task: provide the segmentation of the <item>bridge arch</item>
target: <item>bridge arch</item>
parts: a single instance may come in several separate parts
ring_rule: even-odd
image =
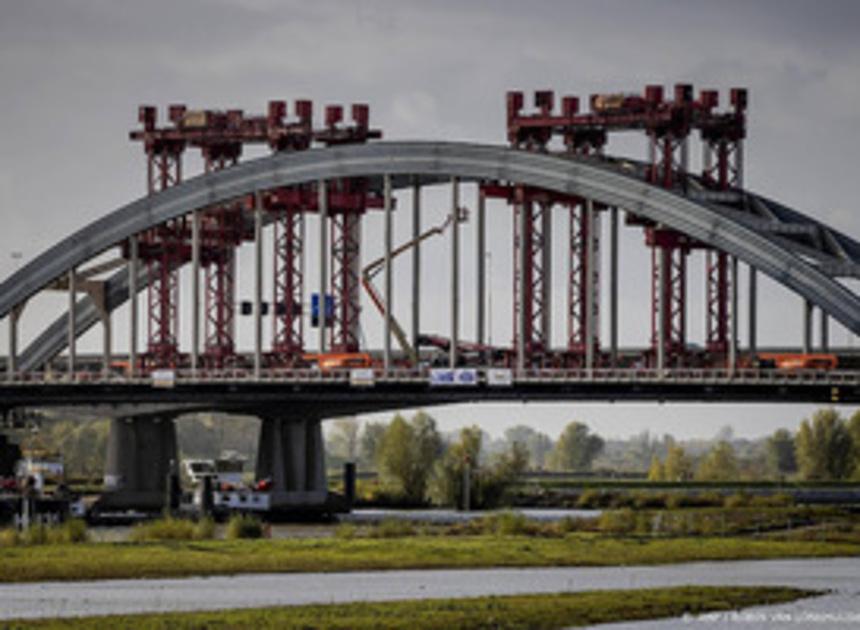
[[[279,153],[194,178],[159,193],[132,202],[99,219],[51,247],[0,285],[0,318],[60,276],[129,237],[171,219],[245,195],[269,189],[334,178],[369,177],[372,186],[380,188],[382,175],[391,175],[395,189],[411,185],[415,176],[428,183],[456,176],[462,181],[495,180],[520,184],[594,200],[605,205],[618,207],[677,231],[738,258],[814,304],[856,334],[860,334],[860,298],[798,250],[748,220],[743,213],[725,211],[704,198],[700,199],[657,187],[610,164],[574,156],[528,152],[498,146],[451,142],[383,142]],[[21,368],[30,369],[64,349],[65,328],[60,320],[46,330],[22,356]],[[113,279],[108,301],[112,309],[127,299],[128,290],[121,271]],[[79,335],[96,321],[95,309],[82,306],[77,315]],[[839,242],[857,245],[850,239],[838,234]]]

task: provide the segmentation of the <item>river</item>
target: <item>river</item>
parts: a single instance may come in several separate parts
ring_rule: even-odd
[[[651,566],[358,572],[348,573],[269,574],[179,579],[116,580],[89,582],[61,582],[0,585],[0,619],[226,609],[283,605],[538,593],[571,592],[605,589],[629,589],[685,585],[779,585],[832,591],[825,596],[785,605],[754,609],[752,613],[772,616],[770,622],[765,618],[751,618],[740,626],[737,620],[700,621],[708,627],[779,628],[793,625],[797,627],[856,628],[860,623],[860,558],[730,561]],[[662,621],[652,624],[628,624],[615,627],[645,628],[690,627],[690,620]],[[842,621],[831,623],[814,623],[825,613]]]

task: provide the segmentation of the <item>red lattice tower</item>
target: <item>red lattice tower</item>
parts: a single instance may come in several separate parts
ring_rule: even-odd
[[[179,327],[179,267],[190,258],[190,248],[188,244],[188,227],[185,218],[178,218],[142,233],[139,251],[141,260],[146,265],[148,277],[147,294],[147,353],[143,360],[150,368],[165,367],[176,367],[179,361],[178,343]],[[147,192],[151,195],[180,183],[182,178],[182,157],[186,144],[183,140],[157,137],[150,135],[155,129],[157,110],[151,106],[141,106],[139,110],[139,121],[143,126],[142,138],[147,159]],[[169,108],[169,116],[172,120],[180,113],[176,105]]]
[[[515,252],[513,273],[514,283],[514,347],[518,345],[520,330],[517,315],[521,310],[524,318],[523,331],[527,356],[540,355],[549,349],[550,293],[549,280],[551,221],[551,203],[531,195],[525,187],[517,186],[515,193],[513,235]],[[524,222],[520,219],[523,212],[526,216]],[[524,285],[520,280],[525,275]],[[521,294],[524,286],[525,294]],[[522,248],[526,250],[523,256]]]
[[[567,349],[568,361],[578,366],[583,366],[589,344],[593,345],[594,357],[599,356],[600,253],[599,249],[600,211],[606,208],[598,204],[592,204],[593,217],[588,217],[588,207],[583,199],[569,205],[569,254],[568,302],[568,340]],[[607,139],[606,127],[602,125],[589,125],[575,126],[568,123],[564,128],[563,136],[566,149],[570,153],[582,156],[602,155]],[[579,114],[579,98],[567,95],[562,100],[562,117],[570,122]],[[588,327],[589,289],[592,293],[591,318],[592,324],[590,332]],[[589,245],[593,251],[589,254]]]
[[[646,229],[646,244],[651,247],[652,261],[652,306],[651,313],[652,347],[656,350],[659,345],[659,330],[663,331],[665,357],[678,359],[682,358],[686,348],[686,263],[687,257],[694,244],[687,236],[671,230],[650,227]],[[664,287],[661,295],[660,285]],[[660,308],[661,301],[664,306]]]
[[[711,188],[722,191],[743,187],[743,142],[745,135],[745,112],[747,104],[747,91],[736,87],[730,91],[730,101],[734,111],[722,115],[712,114],[711,110],[718,106],[718,92],[711,90],[703,90],[699,99],[703,110],[709,114],[708,123],[699,128],[703,144],[702,178],[705,184]],[[730,328],[729,299],[731,277],[729,271],[729,258],[727,253],[708,249],[706,253],[706,283],[707,287],[706,326],[706,348],[711,354],[724,355],[728,352]]]
[[[264,209],[272,215],[274,226],[274,242],[273,263],[274,269],[272,358],[275,363],[281,365],[293,365],[300,361],[304,351],[304,333],[303,320],[305,213],[316,204],[315,188],[311,186],[296,186],[263,193],[261,200]],[[295,105],[296,123],[286,123],[287,105],[285,101],[271,101],[268,106],[267,127],[274,130],[289,130],[289,133],[272,134],[269,144],[274,152],[307,150],[311,145],[313,133],[313,103],[308,100],[296,100]]]
[[[546,152],[553,137],[560,136],[568,152],[583,155],[601,154],[609,132],[635,130],[645,132],[649,140],[649,159],[645,169],[645,178],[657,186],[683,191],[687,185],[688,159],[687,143],[691,130],[698,129],[716,157],[716,166],[707,166],[705,179],[739,186],[742,167],[743,112],[746,105],[746,90],[732,89],[733,113],[715,113],[716,102],[713,91],[703,91],[700,101],[694,101],[692,85],[677,84],[672,101],[663,101],[663,86],[647,86],[644,94],[622,93],[595,94],[590,97],[590,111],[580,113],[578,98],[564,97],[560,114],[552,112],[553,94],[547,91],[535,93],[536,113],[522,115],[523,97],[521,92],[509,92],[507,96],[507,135],[512,147]],[[647,243],[658,250],[652,253],[652,360],[657,354],[658,339],[665,339],[664,356],[676,362],[684,361],[685,346],[687,255],[691,249],[703,246],[631,212],[627,212],[627,224],[645,226]],[[581,203],[571,203],[571,219],[569,305],[569,355],[575,363],[589,347],[586,338],[588,282],[593,280],[595,310],[597,305],[597,256],[590,270],[588,260],[589,226]],[[720,281],[719,263],[715,264],[714,296],[713,336],[725,339],[727,286],[724,260]],[[660,299],[665,303],[664,316],[659,317]],[[660,279],[665,278],[664,291],[659,290]],[[592,236],[599,234],[595,224]],[[596,309],[594,327],[596,345]]]
[[[546,350],[549,340],[548,306],[550,274],[550,252],[549,231],[551,204],[560,203],[568,206],[569,218],[567,340],[566,362],[582,366],[589,343],[593,345],[596,357],[599,351],[598,309],[599,305],[599,254],[597,250],[600,212],[604,207],[592,204],[593,217],[589,217],[586,202],[578,197],[550,195],[544,192],[520,190],[520,202],[515,203],[515,262],[514,313],[518,312],[522,303],[526,320],[526,353]],[[522,113],[524,100],[522,92],[508,92],[506,101],[508,138],[513,147],[544,152],[554,135],[560,133],[567,152],[585,156],[602,154],[607,138],[607,124],[591,115],[579,115],[579,98],[567,96],[561,100],[561,113],[554,113],[554,94],[550,91],[539,91],[534,94],[535,113],[527,114]],[[522,241],[530,249],[526,254],[526,297],[521,300],[519,277],[521,261],[518,211],[521,206],[529,215],[526,222],[528,233]],[[588,287],[593,291],[591,341],[587,341],[588,333]],[[535,205],[535,196],[543,196],[547,201]],[[518,329],[515,325],[515,344]],[[589,255],[589,244],[594,251]]]
[[[551,251],[549,222],[553,205],[577,206],[583,202],[579,198],[550,191],[517,185],[483,184],[480,191],[485,197],[503,199],[514,208],[514,331],[513,340],[515,347],[519,339],[519,322],[518,313],[523,312],[525,333],[525,349],[528,362],[549,351],[550,325],[550,283]],[[526,213],[524,238],[520,232],[520,219],[522,211]],[[525,301],[521,296],[520,284],[521,274],[525,274]],[[521,259],[522,247],[526,247],[525,260]]]
[[[646,227],[646,242],[652,249],[652,323],[651,346],[656,356],[661,337],[663,341],[663,352],[667,362],[683,362],[686,349],[686,303],[687,259],[692,243],[682,234],[657,227]],[[693,119],[693,91],[690,85],[680,84],[675,86],[673,103],[663,103],[663,86],[646,86],[645,100],[652,109],[665,111],[669,114],[648,123],[649,157],[646,176],[651,183],[669,189],[686,186],[686,175],[688,171],[688,139]]]
[[[236,260],[236,249],[243,240],[243,228],[244,206],[240,201],[209,209],[202,214],[201,257],[205,271],[204,288],[204,349],[202,358],[205,365],[212,368],[221,368],[235,359]],[[235,165],[241,156],[242,144],[237,141],[222,141],[215,138],[202,145],[205,173],[211,173]],[[241,120],[242,113],[235,110],[225,114],[208,112],[209,125],[216,128],[236,127]]]
[[[316,192],[314,186],[297,186],[266,192],[261,197],[263,208],[272,215],[274,224],[274,276],[273,299],[274,312],[273,325],[273,361],[280,365],[292,365],[299,361],[304,351],[303,339],[304,253],[305,227],[305,214],[311,207],[316,208]]]
[[[514,348],[519,346],[519,335],[523,333],[526,364],[550,350],[550,293],[552,197],[523,186],[515,186],[503,193],[513,208],[513,339]],[[552,128],[540,125],[518,127],[518,122],[525,118],[542,119],[552,115],[554,93],[550,91],[539,91],[534,94],[534,104],[538,112],[527,117],[521,113],[524,101],[522,92],[508,92],[506,100],[509,142],[516,148],[545,152],[552,135]],[[490,196],[499,196],[499,192],[492,187],[485,187]]]
[[[327,210],[330,223],[330,291],[334,300],[334,310],[330,336],[330,349],[335,352],[355,352],[360,348],[361,246],[361,230],[362,218],[368,208],[383,208],[383,200],[378,192],[370,191],[367,179],[354,178],[329,181]],[[352,125],[342,126],[344,111],[342,106],[326,106],[325,111],[325,129],[314,134],[314,139],[328,146],[346,144],[363,143],[368,139],[381,137],[381,132],[369,129],[369,107],[364,104],[353,104],[351,109]]]

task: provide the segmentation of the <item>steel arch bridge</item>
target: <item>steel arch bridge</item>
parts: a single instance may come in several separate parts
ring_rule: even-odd
[[[523,94],[511,91],[506,97],[508,147],[450,142],[375,142],[382,132],[370,128],[368,106],[352,105],[352,125],[344,124],[341,106],[326,107],[324,129],[313,129],[311,101],[296,101],[295,118],[288,120],[286,102],[271,101],[266,116],[248,117],[241,111],[187,110],[183,104],[169,107],[171,126],[157,127],[155,107],[142,107],[131,139],[142,141],[147,157],[148,195],[108,214],[55,245],[0,285],[0,317],[8,318],[9,342],[2,406],[74,401],[98,395],[119,403],[126,396],[187,403],[199,388],[266,383],[281,392],[345,385],[358,406],[389,405],[409,388],[421,390],[423,399],[628,397],[756,400],[792,390],[794,399],[841,400],[855,396],[860,375],[828,351],[828,317],[856,335],[860,330],[860,297],[842,281],[859,277],[860,243],[812,218],[743,188],[743,145],[746,134],[747,90],[731,89],[729,110],[718,111],[718,93],[679,83],[668,100],[661,86],[647,86],[642,94],[592,95],[589,112],[580,113],[578,97],[564,97],[556,113],[553,92],[535,92],[535,113],[523,113]],[[643,227],[652,256],[651,347],[632,357],[618,349],[618,215],[622,211],[628,224]],[[513,209],[513,346],[492,347],[486,343],[486,198],[503,198]],[[795,361],[761,353],[756,346],[756,275],[760,271],[805,300],[803,346]],[[450,325],[447,339],[420,334],[420,242],[445,231],[450,239]],[[460,186],[477,184],[476,302],[475,343],[460,339]],[[240,353],[235,346],[236,250],[247,241],[255,242],[254,353]],[[569,211],[569,239],[565,260],[567,338],[561,349],[552,344],[553,211],[560,207]],[[48,288],[68,291],[70,307],[19,353],[17,324],[30,297]],[[687,340],[687,256],[696,249],[706,253],[706,332],[702,351]],[[319,351],[307,354],[304,325],[308,284],[305,280],[305,215],[317,215],[320,282],[314,295]],[[412,335],[393,318],[392,259],[412,248]],[[262,348],[262,228],[274,225],[273,346]],[[451,186],[451,211],[445,225],[421,233],[421,189],[440,185]],[[361,220],[367,208],[381,209],[384,215],[383,257],[361,270]],[[646,162],[604,156],[608,133],[642,130],[650,143]],[[392,240],[393,193],[404,187],[413,191],[413,240],[395,249]],[[360,347],[362,285],[382,316],[384,348],[378,351]],[[179,330],[179,269],[191,266],[191,348],[181,353]],[[749,266],[749,348],[739,348],[738,263]],[[100,365],[77,357],[76,338],[100,322],[105,333]],[[111,313],[129,302],[129,353],[112,353]],[[187,148],[200,149],[206,170],[202,175],[182,182],[182,155]],[[138,354],[138,292],[147,291],[148,348]],[[599,268],[602,215],[610,216],[608,283]],[[689,139],[697,131],[704,151],[700,176],[689,173]],[[609,288],[609,347],[602,347],[599,331],[601,292]],[[238,163],[244,144],[269,144],[272,156]],[[820,353],[812,353],[812,318],[815,307],[822,313]],[[118,245],[123,256],[82,269],[83,265]],[[170,388],[150,387],[167,369]],[[372,277],[383,271],[384,292],[375,288]],[[446,380],[464,380],[462,389],[445,388]],[[443,362],[450,373],[432,373]],[[215,393],[226,402],[242,399]],[[66,364],[55,359],[66,350]]]
[[[838,282],[841,276],[858,277],[860,245],[849,237],[763,197],[742,190],[714,193],[691,185],[686,193],[664,189],[641,180],[633,163],[611,159],[537,153],[498,146],[443,142],[383,142],[276,154],[198,177],[119,208],[52,247],[4,282],[0,290],[0,316],[10,316],[26,300],[101,253],[142,232],[207,208],[271,190],[347,178],[366,179],[371,190],[395,189],[443,183],[484,182],[511,183],[624,210],[728,254],[776,280],[855,333],[860,332],[860,297]],[[6,360],[11,372],[6,387],[18,386],[35,391],[45,386],[37,369],[100,319],[96,301],[90,296],[75,302],[74,335],[70,333],[68,313],[64,314],[25,350],[18,361]],[[843,372],[828,374],[790,374],[700,369],[686,371],[692,381],[730,379],[735,386],[747,380],[785,384],[809,382],[844,388],[855,385],[854,374]],[[658,365],[654,371],[638,370],[639,376],[591,366],[587,375],[569,373],[571,382],[607,379],[641,383],[677,381],[685,371]],[[129,271],[120,270],[104,284],[104,309],[113,310],[129,298]],[[565,370],[525,370],[521,380],[563,383]],[[388,364],[393,379],[415,381],[416,375]],[[112,374],[105,378],[115,390],[124,380]],[[212,382],[229,380],[229,373],[211,374]],[[236,378],[264,378],[257,370]],[[146,284],[146,276],[139,272],[138,289]],[[297,379],[306,381],[309,375],[296,373]],[[199,374],[194,377],[196,383],[205,378]]]
[[[691,86],[678,85],[672,101],[665,101],[660,86],[649,86],[643,95],[593,96],[590,113],[580,114],[577,98],[565,97],[557,114],[549,91],[535,94],[536,113],[524,115],[522,93],[507,94],[508,146],[447,142],[383,142],[370,126],[367,106],[352,106],[353,126],[342,125],[343,109],[327,107],[325,129],[313,130],[311,102],[296,102],[297,122],[286,122],[286,103],[271,101],[267,117],[246,118],[242,112],[186,111],[185,106],[170,106],[171,127],[156,128],[155,108],[140,108],[141,129],[130,134],[146,148],[149,194],[103,216],[50,248],[0,284],[0,316],[8,321],[9,350],[0,384],[0,413],[45,406],[86,406],[112,417],[105,478],[107,507],[160,508],[165,478],[176,459],[175,416],[195,410],[237,410],[262,419],[256,477],[271,480],[270,507],[327,506],[320,421],[327,417],[385,409],[478,401],[664,400],[705,401],[860,402],[860,370],[828,351],[827,320],[833,318],[854,334],[860,333],[860,297],[843,280],[860,278],[860,243],[810,217],[743,188],[746,91],[731,90],[732,112],[716,112],[717,92],[705,90],[694,100]],[[651,347],[633,354],[618,347],[618,228],[622,212],[628,224],[643,228],[652,256]],[[487,198],[502,198],[513,208],[513,346],[495,347],[485,341]],[[770,355],[756,348],[756,273],[763,273],[805,301],[803,347],[798,353]],[[442,234],[449,240],[450,322],[447,339],[420,334],[420,242]],[[477,185],[475,262],[475,342],[461,339],[461,186]],[[560,208],[568,212],[566,339],[561,349],[551,344],[553,211]],[[245,241],[254,243],[254,352],[240,352],[235,345],[236,252]],[[694,250],[706,252],[706,337],[703,350],[693,349],[686,336],[687,256]],[[28,301],[44,290],[66,291],[69,307],[19,352],[18,325]],[[393,258],[412,249],[412,323],[408,334],[393,316]],[[272,315],[275,325],[271,348],[262,344],[264,228],[275,231]],[[603,155],[608,132],[632,129],[647,132],[650,150],[645,162]],[[383,212],[382,257],[361,269],[361,218],[369,207]],[[433,185],[450,187],[450,212],[444,226],[421,226],[422,190]],[[360,345],[362,286],[383,318],[382,350]],[[395,248],[393,241],[394,193],[412,190],[412,240]],[[179,347],[180,268],[191,266],[191,345]],[[738,264],[749,266],[749,347],[739,349]],[[112,311],[129,303],[129,352],[112,352]],[[77,337],[100,323],[104,350],[98,358],[77,356]],[[182,154],[188,148],[200,148],[206,172],[182,182]],[[305,283],[305,243],[319,240],[319,284]],[[690,175],[687,140],[697,129],[704,149],[702,174]],[[148,347],[138,354],[138,293],[147,292]],[[609,274],[599,273],[602,215],[609,215]],[[600,295],[608,292],[609,344],[603,347],[598,329]],[[238,162],[244,143],[268,143],[271,156]],[[307,353],[304,324],[309,315],[317,317],[318,352]],[[821,312],[820,352],[812,349],[812,309]],[[318,232],[309,238],[303,218],[314,213]],[[305,312],[306,295],[316,289],[316,313]],[[118,246],[123,255],[106,263],[99,258]],[[382,271],[384,289],[376,289],[372,279]],[[550,143],[562,137],[562,151]]]

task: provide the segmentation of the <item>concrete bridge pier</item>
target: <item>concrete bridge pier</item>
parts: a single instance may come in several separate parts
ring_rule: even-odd
[[[112,418],[109,432],[104,480],[105,491],[98,503],[98,509],[102,511],[133,509],[147,511],[164,509],[166,500],[167,476],[171,471],[178,472],[178,455],[176,431],[173,414]]]
[[[274,509],[307,508],[318,508],[327,505],[328,495],[325,468],[324,448],[320,418],[313,415],[271,415],[262,416],[256,470],[257,480],[271,479],[271,505]]]

